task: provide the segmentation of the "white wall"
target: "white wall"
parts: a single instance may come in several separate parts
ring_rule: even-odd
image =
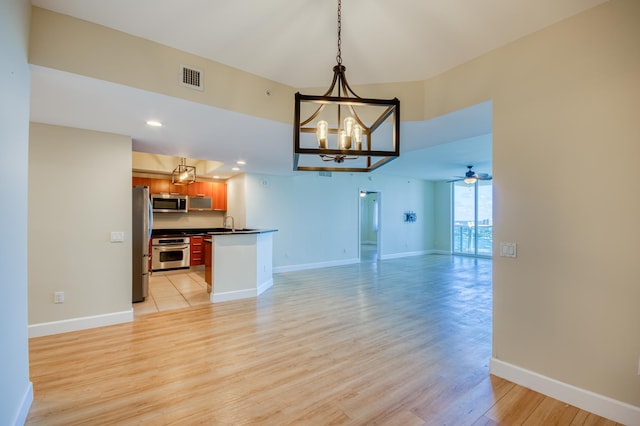
[[[276,228],[280,231],[274,234],[274,267],[279,268],[309,267],[354,262],[359,258],[359,193],[361,189],[380,192],[381,249],[382,257],[391,257],[429,252],[433,249],[434,234],[433,183],[412,179],[393,177],[381,174],[345,173],[335,173],[330,177],[322,177],[312,171],[291,177],[283,177],[260,175],[246,175],[246,202],[247,228]],[[404,212],[409,210],[416,212],[418,220],[414,223],[404,223]]]
[[[2,165],[0,169],[0,191],[3,195],[3,208],[0,214],[0,235],[5,243],[0,250],[0,286],[2,290],[0,301],[0,388],[0,425],[22,424],[33,399],[32,387],[29,378],[27,326],[27,193],[29,98],[30,94],[29,69],[27,62],[30,4],[29,0],[2,0],[0,4],[0,151],[2,155]]]
[[[131,296],[131,137],[35,123],[31,123],[29,162],[29,212],[28,216],[29,266],[29,322],[31,331],[46,323],[73,320],[81,321],[89,317],[102,316],[124,319],[132,313]],[[110,231],[125,231],[125,242],[110,243]],[[65,291],[65,303],[53,304],[53,291]]]
[[[227,181],[227,210],[226,215],[233,216],[233,222],[236,228],[247,228],[246,223],[247,220],[246,215],[246,177],[244,174],[238,175],[232,178]],[[230,226],[230,222],[226,225]]]

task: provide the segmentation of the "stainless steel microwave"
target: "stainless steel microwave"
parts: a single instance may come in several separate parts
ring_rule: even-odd
[[[187,212],[188,206],[188,195],[172,194],[152,194],[151,196],[152,206],[153,212],[161,212],[165,213],[172,212]]]

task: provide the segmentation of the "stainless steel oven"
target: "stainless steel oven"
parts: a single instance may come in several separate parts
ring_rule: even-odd
[[[182,268],[189,268],[190,264],[190,237],[168,236],[166,237],[158,237],[152,238],[152,270],[157,271]]]

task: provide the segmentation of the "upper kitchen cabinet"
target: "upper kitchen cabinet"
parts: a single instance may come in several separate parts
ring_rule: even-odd
[[[139,177],[132,177],[132,186],[149,186],[149,178]]]
[[[227,211],[227,187],[226,183],[216,182],[212,182],[212,209],[219,211]]]
[[[212,189],[211,182],[195,182],[187,186],[187,195],[190,197],[212,197]]]
[[[168,192],[172,194],[189,195],[189,189],[188,187],[192,185],[176,185],[171,182],[171,180],[168,180],[170,188]]]
[[[196,182],[189,185],[188,194],[192,205],[197,206],[196,208],[189,208],[193,210],[203,210],[202,206],[207,206],[207,210],[222,211],[226,211],[227,203],[226,183],[212,182]]]
[[[167,179],[160,179],[148,178],[150,190],[150,194],[163,194],[163,193],[167,194],[172,192],[172,188],[171,180]]]
[[[173,185],[170,179],[161,179],[141,177],[133,177],[132,182],[133,186],[142,185],[150,187],[150,194],[159,194],[166,193],[188,195],[190,199],[199,199],[190,210],[194,210],[201,211],[205,210],[220,211],[226,211],[227,207],[227,185],[223,182],[197,182],[187,185]],[[209,201],[206,199],[210,199],[210,203],[203,201]],[[207,205],[207,209],[202,207]]]

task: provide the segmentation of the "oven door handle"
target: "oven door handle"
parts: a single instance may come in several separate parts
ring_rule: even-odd
[[[157,245],[155,246],[151,246],[155,249],[166,249],[170,250],[183,249],[188,249],[189,247],[189,245]]]

